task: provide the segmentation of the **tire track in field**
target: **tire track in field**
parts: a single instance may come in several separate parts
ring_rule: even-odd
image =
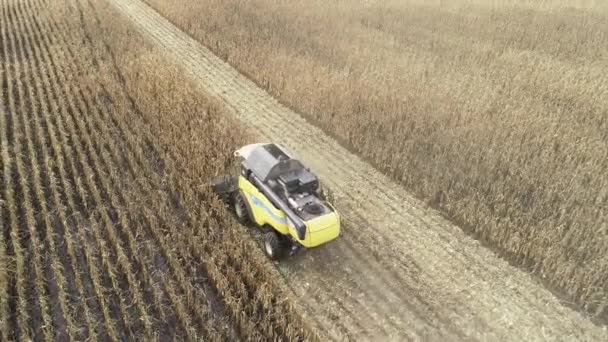
[[[344,324],[353,328],[351,338],[407,338],[503,340],[523,339],[530,340],[560,339],[566,336],[572,340],[601,340],[607,338],[606,333],[578,313],[561,305],[554,296],[526,274],[510,266],[433,211],[427,209],[399,186],[342,147],[331,138],[279,103],[250,81],[148,7],[137,0],[109,0],[132,19],[135,25],[166,52],[169,58],[177,62],[205,90],[225,103],[244,124],[255,129],[263,138],[285,144],[330,183],[335,194],[338,208],[345,217],[354,217],[358,220],[348,220],[342,240],[302,255],[300,259],[278,266],[291,287],[312,315],[331,321],[341,319],[328,317],[333,302],[346,307],[359,308],[378,318],[375,322],[360,320],[349,314]],[[310,281],[310,286],[335,297],[328,301],[308,296],[299,287],[303,281]],[[342,277],[353,276],[343,269],[355,270],[359,277],[341,285]],[[361,299],[346,290],[357,290],[370,295],[371,299]],[[388,249],[397,256],[392,257],[382,249]],[[409,326],[409,331],[394,331]],[[318,267],[327,262],[327,268]],[[329,336],[339,336],[328,331]]]

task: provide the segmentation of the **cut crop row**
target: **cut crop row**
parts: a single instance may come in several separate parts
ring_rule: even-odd
[[[24,61],[28,60],[30,77],[26,81],[31,110],[27,112],[34,116],[29,122],[34,122],[33,130],[36,134],[34,145],[38,147],[38,156],[36,157],[30,153],[30,159],[34,173],[34,186],[37,194],[42,216],[46,230],[45,239],[48,245],[48,257],[51,261],[52,273],[48,272],[47,286],[56,293],[49,292],[52,303],[54,298],[58,296],[58,308],[54,310],[53,318],[55,326],[59,327],[62,331],[58,333],[57,338],[62,339],[67,335],[72,341],[80,328],[76,326],[73,309],[74,305],[70,302],[68,293],[73,287],[73,280],[70,287],[64,273],[64,268],[63,264],[68,265],[67,260],[60,261],[61,256],[67,254],[57,248],[56,238],[60,233],[54,229],[62,231],[62,223],[49,211],[49,206],[55,211],[62,211],[59,196],[59,191],[56,186],[56,178],[55,163],[48,150],[48,145],[44,137],[48,129],[41,125],[40,117],[43,112],[48,110],[45,101],[39,100],[45,98],[41,95],[39,75],[44,71],[39,65],[38,49],[35,55],[31,46],[38,46],[38,42],[33,41],[34,35],[28,15],[24,15],[28,9],[24,7],[22,1],[14,5],[21,32],[24,32],[25,39],[22,45],[25,49],[27,57]],[[45,165],[42,170],[47,177],[40,177],[39,165]],[[36,86],[36,94],[32,88]],[[62,246],[60,239],[58,244]],[[39,161],[36,166],[35,160]]]
[[[37,222],[29,181],[31,170],[26,168],[29,152],[33,149],[29,140],[29,130],[25,126],[26,121],[23,117],[28,110],[25,103],[22,76],[22,61],[25,57],[22,51],[21,33],[17,31],[15,15],[10,10],[14,10],[14,6],[5,6],[3,10],[4,18],[9,25],[8,36],[10,43],[10,50],[4,49],[5,53],[9,51],[7,60],[10,64],[6,71],[6,76],[9,81],[7,91],[8,108],[13,117],[13,153],[15,165],[13,172],[13,180],[16,184],[14,196],[19,199],[21,211],[18,222],[13,222],[11,235],[15,252],[22,250],[21,242],[28,244],[22,260],[17,260],[18,265],[24,262],[32,266],[34,275],[30,276],[30,284],[28,285],[25,280],[16,285],[22,294],[28,286],[33,288],[33,302],[39,303],[38,308],[32,303],[25,308],[30,318],[42,332],[46,339],[52,339],[54,335],[53,325],[50,317],[48,301],[42,267],[43,262],[41,253],[45,253],[36,233]],[[24,272],[18,276],[27,276],[27,272],[23,268],[17,272]],[[25,301],[25,297],[18,300]],[[16,258],[21,259],[20,254]]]
[[[115,170],[111,170],[112,166],[121,163],[119,153],[117,153],[121,148],[116,145],[110,136],[103,137],[104,134],[108,135],[108,130],[103,128],[104,122],[104,118],[108,122],[112,122],[111,118],[107,118],[107,111],[104,105],[95,101],[89,95],[85,95],[90,101],[94,105],[87,108],[87,112],[93,114],[86,117],[95,119],[95,122],[89,124],[95,125],[98,133],[102,134],[101,139],[106,147],[111,146],[103,151],[99,148],[100,144],[96,144],[96,152],[103,157],[105,168],[109,168],[108,172],[111,183],[116,185],[121,183],[119,178]],[[111,190],[106,188],[106,193],[110,194],[110,201],[116,208],[129,203],[126,203],[133,200],[116,194],[119,193],[118,189]],[[123,235],[127,235],[127,240],[132,250],[135,248],[136,242],[128,226],[128,218],[123,214],[120,219],[123,223]],[[82,61],[75,60],[71,65],[77,67],[87,64]],[[169,294],[174,293],[174,282],[173,284],[166,287]],[[59,29],[58,32],[71,32],[73,31],[64,27]],[[125,157],[122,162],[130,163],[132,156]],[[171,297],[174,303],[181,297],[173,294]],[[190,324],[186,322],[184,326],[187,330],[192,331]],[[197,310],[200,314],[204,311],[204,307],[198,307]],[[130,165],[123,170],[126,171],[132,170],[132,165]],[[105,117],[101,120],[99,116],[102,112]],[[82,88],[86,94],[88,91],[86,86]],[[72,52],[68,50],[68,55],[75,56]],[[188,317],[184,314],[180,314],[180,317]],[[86,55],[81,50],[79,55]],[[148,199],[149,202],[155,203],[155,201]],[[180,303],[177,307],[183,307]],[[147,265],[141,268],[146,269]],[[137,174],[132,176],[136,178]],[[127,176],[123,174],[121,177]],[[73,71],[78,73],[78,70]]]
[[[55,79],[51,77],[51,80],[53,80]],[[58,87],[55,89],[60,89]]]
[[[84,176],[86,191],[89,195],[90,205],[96,207],[110,242],[110,248],[98,229],[92,229],[102,261],[105,266],[111,281],[111,285],[118,298],[121,316],[125,324],[127,334],[131,335],[142,328],[138,324],[143,323],[147,337],[152,335],[149,323],[139,289],[139,285],[132,272],[131,268],[113,229],[115,223],[110,216],[113,208],[107,208],[107,194],[103,194],[98,185],[103,183],[104,177],[99,175],[100,169],[98,158],[93,150],[88,132],[83,128],[82,118],[88,114],[82,104],[82,100],[78,95],[78,90],[74,88],[73,82],[66,78],[63,72],[63,68],[57,68],[58,74],[58,80],[62,86],[69,110],[67,115],[61,117],[68,130],[68,134],[73,137],[78,137],[79,143],[75,144],[75,152],[78,157]],[[137,319],[133,319],[133,311],[123,293],[127,289],[133,291],[134,299],[139,314]],[[52,58],[57,58],[52,48],[50,49]],[[123,273],[119,273],[115,266],[117,264]],[[125,278],[129,285],[123,285]]]
[[[45,112],[45,120],[55,153],[61,176],[61,185],[68,203],[68,207],[72,215],[77,215],[79,210],[86,210],[84,203],[87,196],[83,188],[79,170],[73,159],[73,149],[72,145],[74,138],[66,135],[62,122],[58,120],[58,115],[48,115],[51,113]],[[93,290],[98,300],[97,306],[101,307],[108,329],[108,333],[111,338],[117,338],[118,336],[110,315],[105,292],[100,282],[100,274],[91,253],[91,249],[87,247],[87,241],[82,234],[82,230],[78,230],[81,245],[84,251],[77,254],[74,247],[74,241],[69,229],[77,220],[69,219],[63,209],[59,210],[65,230],[65,241],[73,264],[74,276],[80,292],[84,292],[83,280],[86,284],[90,279],[85,275],[89,273],[93,286]],[[50,66],[50,75],[43,73],[43,87],[46,91],[46,97],[50,103],[48,108],[55,112],[65,115],[66,111],[65,104],[61,100],[64,95],[58,92],[60,88],[56,81],[54,70],[56,65],[43,50],[39,55],[43,56],[45,65]],[[94,320],[85,302],[82,302],[89,326],[90,335],[94,336],[91,328]],[[40,29],[38,26],[34,36],[40,41],[47,38],[39,33]],[[78,266],[83,267],[83,259],[87,264],[86,269],[80,270]],[[56,128],[62,141],[57,140]],[[64,163],[65,159],[69,165],[69,170]],[[74,194],[76,187],[78,194]],[[80,224],[79,228],[83,228]]]

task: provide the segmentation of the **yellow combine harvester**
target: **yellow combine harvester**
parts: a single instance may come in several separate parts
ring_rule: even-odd
[[[239,221],[244,224],[252,223],[264,229],[264,250],[271,259],[281,258],[287,251],[291,256],[302,247],[309,248],[318,246],[337,238],[340,233],[340,216],[320,189],[318,178],[305,166],[279,145],[271,143],[259,143],[244,146],[236,151],[234,155],[240,163],[240,174],[228,180],[222,180],[214,183],[214,190],[231,204]]]

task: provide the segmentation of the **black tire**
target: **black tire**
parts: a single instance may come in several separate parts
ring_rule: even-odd
[[[250,217],[245,199],[242,193],[241,192],[237,192],[234,199],[234,207],[235,213],[239,222],[242,224],[247,224],[251,222],[251,218]]]
[[[276,260],[281,259],[284,253],[283,246],[280,240],[279,235],[274,231],[269,231],[264,234],[263,243],[264,251],[268,257],[272,260]]]

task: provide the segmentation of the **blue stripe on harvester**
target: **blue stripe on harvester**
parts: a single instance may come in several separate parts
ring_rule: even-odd
[[[262,209],[268,213],[273,219],[282,224],[286,224],[287,222],[285,217],[280,217],[278,216],[260,200],[260,199],[253,195],[249,195],[254,205]]]

